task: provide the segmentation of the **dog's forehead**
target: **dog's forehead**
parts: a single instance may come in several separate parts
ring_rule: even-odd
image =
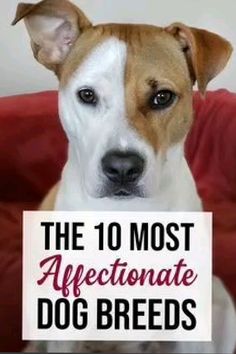
[[[158,80],[160,78],[170,80],[174,83],[178,81],[181,86],[181,79],[185,80],[188,75],[188,71],[185,58],[177,41],[162,28],[148,25],[131,25],[109,24],[107,25],[101,25],[91,28],[81,35],[73,49],[62,67],[60,75],[61,86],[65,86],[77,71],[81,68],[89,67],[90,62],[93,67],[93,72],[100,71],[101,67],[105,63],[111,67],[123,56],[123,63],[126,68],[126,72],[136,75],[140,80],[154,79]]]

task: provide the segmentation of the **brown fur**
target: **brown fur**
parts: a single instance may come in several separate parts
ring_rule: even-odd
[[[42,211],[51,211],[55,210],[55,205],[58,192],[59,188],[59,183],[52,188],[39,207],[39,210]]]
[[[165,29],[170,33],[180,42],[185,53],[190,69],[190,73],[194,80],[198,82],[198,87],[201,92],[204,93],[209,82],[223,70],[232,53],[233,49],[230,43],[218,35],[205,30],[188,27],[180,23],[176,23]]]
[[[155,150],[164,150],[173,144],[182,140],[186,134],[190,126],[192,116],[191,99],[192,83],[190,79],[186,62],[183,54],[177,42],[161,28],[156,28],[149,32],[149,29],[141,28],[137,28],[137,33],[128,44],[128,59],[126,71],[126,100],[127,116],[131,124],[139,133],[143,137],[150,143]],[[178,97],[176,103],[172,107],[162,111],[153,110],[150,106],[150,98],[158,91],[164,89],[168,89],[176,93]]]

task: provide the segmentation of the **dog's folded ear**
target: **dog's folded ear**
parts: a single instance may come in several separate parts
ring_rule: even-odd
[[[80,9],[67,0],[44,0],[36,4],[32,4],[20,3],[17,9],[16,16],[12,24],[14,25],[24,18],[27,29],[31,39],[31,45],[35,58],[42,64],[53,71],[57,72],[59,64],[62,64],[69,52],[81,33],[87,28],[91,27],[91,23]]]
[[[179,42],[183,51],[184,51],[189,67],[190,73],[194,83],[197,81],[200,92],[204,93],[209,82],[223,70],[227,63],[232,53],[233,49],[230,43],[226,40],[218,35],[208,31],[200,29],[188,27],[180,23],[175,23],[165,29],[168,32],[174,36]]]

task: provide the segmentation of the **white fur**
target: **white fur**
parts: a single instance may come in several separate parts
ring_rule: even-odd
[[[184,156],[184,142],[169,149],[165,157],[155,154],[151,146],[129,126],[127,117],[126,117],[124,76],[127,56],[126,44],[114,38],[112,38],[97,46],[90,55],[74,74],[66,88],[60,90],[60,114],[63,125],[69,139],[69,152],[68,161],[63,173],[59,192],[56,204],[56,210],[145,210],[168,211],[201,211],[201,205],[193,179]],[[97,197],[102,188],[104,181],[101,169],[101,160],[107,150],[114,149],[133,149],[142,154],[146,161],[146,170],[139,184],[143,187],[148,198],[128,200],[116,200],[105,198],[99,199]],[[214,353],[232,353],[235,344],[236,322],[233,304],[228,294],[220,282],[214,277],[213,286],[213,343],[153,343],[148,348],[148,352],[197,353],[209,352]],[[87,86],[92,87],[98,92],[101,101],[96,108],[79,103],[76,93],[79,89]],[[118,352],[145,352],[141,343],[117,343]],[[96,345],[95,343],[90,346],[90,350],[111,350],[109,343]],[[69,351],[74,348],[75,343],[65,343],[59,350]],[[49,350],[53,351],[58,349],[55,343],[50,343]],[[86,346],[80,343],[80,351],[87,352]]]

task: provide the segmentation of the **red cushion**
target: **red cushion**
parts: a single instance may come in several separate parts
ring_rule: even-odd
[[[36,94],[3,98],[0,99],[0,179],[0,200],[9,201],[39,201],[46,194],[48,190],[59,178],[60,172],[65,161],[66,155],[66,140],[65,135],[58,121],[57,96],[57,92],[44,92]]]
[[[21,340],[21,319],[22,313],[21,308],[22,280],[21,276],[22,266],[22,246],[20,230],[21,226],[21,218],[22,210],[27,209],[34,209],[35,205],[28,203],[4,203],[0,202],[0,227],[1,231],[0,242],[0,273],[1,277],[0,284],[0,352],[5,352],[9,351],[16,352],[21,350],[24,345]]]
[[[66,158],[66,139],[58,120],[57,101],[57,92],[46,92],[37,94],[4,98],[0,98],[0,231],[0,272],[1,276],[0,289],[0,320],[1,324],[0,329],[0,351],[20,351],[24,344],[20,341],[21,335],[21,210],[35,208],[50,188],[60,177],[61,170]],[[205,101],[201,99],[199,94],[195,95],[194,103],[196,115],[193,128],[189,135],[186,145],[186,155],[196,180],[199,192],[204,202],[205,210],[214,210],[214,267],[216,274],[222,278],[236,299],[236,259],[235,255],[236,243],[236,165],[235,161],[236,151],[236,95],[223,90],[216,92],[208,92]]]
[[[194,97],[195,117],[193,127],[188,137],[186,145],[186,155],[197,184],[199,193],[204,203],[205,210],[214,211],[214,272],[222,278],[229,289],[236,299],[236,199],[236,94],[224,90],[220,90],[216,92],[208,92],[204,100],[198,92]]]
[[[204,100],[199,93],[196,93],[194,98],[195,116],[194,124],[192,130],[189,135],[186,146],[187,156],[193,173],[198,186],[199,193],[204,200],[217,201],[217,205],[221,201],[229,200],[230,201],[236,201],[236,165],[235,161],[236,151],[236,94],[224,90],[220,90],[216,92],[208,92]]]
[[[22,257],[21,218],[23,210],[35,209],[52,185],[57,182],[60,177],[61,170],[66,158],[66,139],[58,120],[57,97],[57,92],[45,92],[36,94],[4,98],[0,98],[0,221],[0,272],[1,276],[0,287],[0,339],[0,352],[19,351],[25,346],[21,339],[21,277]]]

